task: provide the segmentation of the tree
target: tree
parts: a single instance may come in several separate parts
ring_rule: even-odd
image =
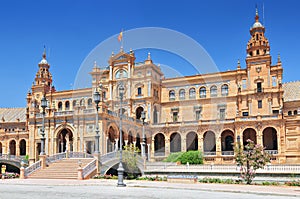
[[[125,146],[124,147],[122,159],[123,162],[125,163],[126,171],[128,175],[128,177],[132,178],[137,177],[137,174],[139,174],[138,161],[137,153],[141,152],[140,151],[139,148],[136,147],[132,144]]]
[[[256,171],[257,169],[264,168],[265,165],[269,162],[270,162],[271,155],[269,153],[265,152],[263,146],[254,143],[252,140],[248,139],[243,152],[240,145],[238,142],[238,146],[235,148],[235,152],[236,156],[235,156],[237,164],[240,166],[241,176],[241,178],[245,180],[247,184],[251,184],[251,183],[255,177]]]

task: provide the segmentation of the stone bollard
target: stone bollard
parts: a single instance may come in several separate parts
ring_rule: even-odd
[[[83,180],[83,168],[79,167],[78,167],[77,171],[78,169],[78,175],[77,179],[79,180]]]
[[[20,179],[25,179],[25,168],[22,166],[20,169]]]
[[[41,169],[45,169],[46,167],[46,157],[48,156],[44,155],[40,155],[39,157],[41,161]]]

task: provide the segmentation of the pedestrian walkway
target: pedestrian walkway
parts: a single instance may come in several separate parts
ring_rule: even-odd
[[[221,192],[242,193],[246,194],[247,193],[263,195],[270,195],[295,197],[300,198],[300,187],[274,186],[243,185],[229,184],[205,184],[201,183],[189,184],[173,183],[163,182],[149,181],[125,180],[127,187],[133,187],[137,188],[139,187],[143,188],[164,189],[178,189],[191,190],[212,191]],[[86,180],[71,180],[49,179],[8,179],[6,180],[0,180],[0,184],[10,184],[33,185],[38,185],[61,186],[70,186],[68,185],[77,186],[88,186],[92,185],[97,186],[117,186],[117,180],[94,179]]]

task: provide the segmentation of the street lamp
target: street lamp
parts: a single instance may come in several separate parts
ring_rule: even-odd
[[[47,100],[45,96],[46,95],[44,95],[41,100],[41,106],[43,110],[42,115],[42,124],[41,137],[42,135],[41,140],[41,150],[40,155],[45,155],[45,110],[47,106]]]
[[[144,127],[146,115],[145,117],[145,111],[143,111],[141,112],[142,126],[143,124],[142,133],[142,149],[141,154],[142,152],[142,158],[145,158],[146,157],[145,154],[146,136],[145,138],[145,127]]]
[[[99,93],[96,88],[95,91],[93,95],[94,102],[96,105],[96,127],[95,144],[95,150],[94,154],[96,155],[98,161],[97,166],[97,173],[100,174],[100,152],[99,147],[100,149],[99,142],[99,136],[100,138],[99,131],[99,122],[98,115],[99,105],[101,98],[102,86],[100,83],[99,87],[100,89],[100,93]]]
[[[118,172],[118,181],[117,186],[120,187],[125,187],[126,185],[123,181],[124,173],[124,169],[122,163],[122,141],[123,143],[122,136],[122,112],[123,114],[122,108],[122,104],[124,92],[125,89],[123,84],[124,83],[120,82],[119,87],[120,106],[120,127],[119,131],[120,137],[119,142],[120,140],[120,153],[119,166],[117,170]]]

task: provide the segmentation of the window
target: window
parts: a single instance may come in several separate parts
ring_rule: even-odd
[[[200,90],[200,98],[206,98],[206,88],[205,87],[201,87]]]
[[[288,115],[291,116],[292,115],[292,111],[288,111]]]
[[[245,116],[249,116],[249,113],[247,112],[243,112],[242,114],[245,118]]]
[[[58,105],[58,110],[61,111],[62,109],[62,102],[59,102]]]
[[[169,99],[170,101],[173,100],[171,101],[175,100],[175,92],[176,91],[172,90],[170,91],[169,92]]]
[[[127,78],[127,71],[126,71],[122,69],[121,69],[118,71],[117,72],[115,76],[116,78],[117,79]]]
[[[273,110],[273,114],[279,114],[279,110]]]
[[[76,107],[76,103],[77,103],[75,99],[73,102],[73,108]]]
[[[225,118],[225,108],[220,108],[219,110],[220,116],[220,120],[224,120]]]
[[[297,115],[297,110],[294,110],[294,115]]]
[[[262,92],[262,84],[263,83],[259,82],[257,84],[257,91],[258,93]]]
[[[89,107],[92,106],[92,99],[90,99],[92,98],[88,99],[88,105]]]
[[[140,87],[137,88],[137,93],[138,95],[142,95],[142,88]]]
[[[216,97],[217,95],[217,87],[216,86],[212,86],[210,89],[210,93],[211,97]]]
[[[272,86],[275,87],[277,86],[277,77],[276,76],[272,76]]]
[[[84,106],[85,104],[85,102],[83,98],[81,101],[80,99],[80,106]]]
[[[173,122],[177,122],[178,120],[178,112],[173,112]]]
[[[185,99],[185,90],[183,89],[182,88],[179,92],[179,98],[181,99]]]
[[[224,84],[226,85],[222,85],[221,90],[222,97],[223,96],[228,96],[228,85]]]
[[[102,92],[103,98],[104,99],[106,99],[106,92],[104,91]]]
[[[200,120],[201,116],[201,111],[200,110],[196,110],[195,115],[196,119],[195,117],[196,120]]]
[[[262,108],[262,100],[258,100],[258,107],[259,109]]]
[[[189,98],[191,99],[195,99],[196,95],[196,91],[195,88],[191,88],[189,91]]]
[[[65,110],[69,110],[70,106],[70,105],[69,101],[66,101],[65,104]]]
[[[242,90],[246,90],[247,88],[247,81],[248,80],[244,79],[242,81]]]

